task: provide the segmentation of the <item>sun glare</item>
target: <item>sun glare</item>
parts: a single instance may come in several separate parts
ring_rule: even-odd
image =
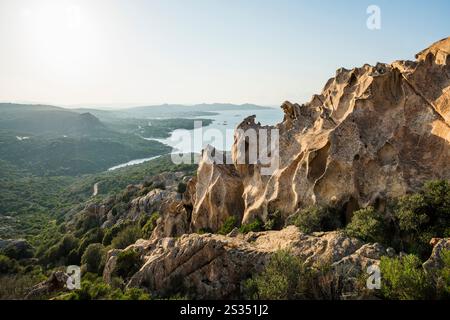
[[[25,8],[21,11],[21,18],[24,35],[22,40],[27,49],[35,55],[35,57],[40,63],[42,67],[49,68],[60,73],[69,74],[78,73],[82,69],[90,65],[98,53],[99,43],[98,30],[92,17],[92,13],[85,8],[75,4],[70,4],[53,1],[49,4]]]

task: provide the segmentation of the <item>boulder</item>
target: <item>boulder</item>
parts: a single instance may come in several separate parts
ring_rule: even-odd
[[[430,257],[423,265],[424,270],[433,277],[436,275],[436,271],[442,268],[444,265],[442,257],[442,251],[446,250],[450,251],[450,238],[438,239],[435,238],[430,241],[430,243],[433,247],[432,253]]]
[[[189,198],[194,201],[192,207],[191,228],[193,231],[208,230],[215,232],[219,230],[225,220],[232,216],[236,216],[238,221],[242,220],[242,216],[244,209],[244,201],[242,198],[243,188],[242,181],[236,169],[232,166],[224,164],[217,164],[212,162],[211,155],[215,156],[213,148],[206,148],[203,152],[197,173],[195,189],[195,194]],[[187,189],[193,189],[189,184]]]
[[[48,279],[42,282],[31,288],[27,295],[25,297],[26,300],[33,300],[38,299],[44,297],[49,294],[59,291],[64,290],[66,286],[67,281],[69,277],[67,274],[61,271],[57,271],[52,273]]]
[[[354,281],[369,265],[378,263],[380,257],[387,253],[379,244],[365,245],[360,241],[350,238],[339,232],[332,232],[307,235],[300,232],[293,225],[280,231],[269,231],[231,237],[211,234],[186,234],[177,239],[171,238],[156,239],[137,243],[134,247],[138,246],[145,262],[139,271],[130,278],[127,287],[144,287],[159,296],[167,296],[174,292],[183,288],[199,299],[212,299],[239,298],[242,281],[263,270],[273,253],[279,250],[289,250],[292,254],[301,258],[308,265],[328,264],[341,273],[352,276]],[[109,281],[114,270],[116,256],[118,251],[113,251],[110,255],[105,268],[104,279]]]

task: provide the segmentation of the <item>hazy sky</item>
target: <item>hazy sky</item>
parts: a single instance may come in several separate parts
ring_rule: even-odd
[[[285,100],[304,103],[314,93],[318,93],[337,68],[359,66],[365,63],[388,62],[397,59],[413,59],[413,55],[433,42],[450,35],[450,1],[372,0],[331,0],[327,1],[271,0],[7,0],[0,0],[0,101],[21,101],[49,103],[61,105],[102,105],[180,103],[190,104],[206,102],[254,103],[266,105],[279,105]],[[366,27],[367,7],[373,3],[381,8],[381,30],[370,30]]]

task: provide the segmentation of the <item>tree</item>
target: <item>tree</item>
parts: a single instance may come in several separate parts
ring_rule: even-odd
[[[433,298],[432,297],[433,288],[422,267],[422,263],[418,257],[414,255],[409,255],[399,258],[394,258],[382,257],[380,263],[380,267],[382,278],[381,294],[387,299],[400,300],[416,300]]]
[[[130,245],[135,243],[142,235],[141,230],[138,226],[137,226],[132,225],[127,227],[118,233],[116,237],[112,240],[112,246],[115,248],[120,249],[124,249]]]
[[[368,207],[354,212],[351,222],[346,226],[346,231],[349,236],[358,238],[366,242],[376,242],[383,243],[385,234],[385,227],[382,220],[381,213],[376,212],[373,207]]]
[[[341,227],[341,223],[339,219],[339,216],[335,210],[328,208],[313,206],[301,210],[297,213],[295,218],[294,223],[301,231],[305,233],[309,233],[323,231],[332,231],[337,229]]]
[[[87,272],[89,272],[97,274],[101,274],[103,270],[106,256],[106,250],[103,245],[99,243],[90,244],[86,249],[81,259],[82,266],[85,266]]]
[[[126,250],[119,253],[117,257],[116,268],[116,272],[115,270],[116,275],[124,279],[128,279],[132,275],[138,271],[141,265],[141,259],[139,253],[132,249],[130,250]]]

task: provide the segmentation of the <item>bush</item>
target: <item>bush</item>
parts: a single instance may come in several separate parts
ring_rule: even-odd
[[[102,241],[102,245],[106,246],[110,245],[112,241],[119,233],[120,232],[129,226],[133,225],[134,224],[130,221],[126,221],[115,225],[112,227],[104,231],[104,235]]]
[[[18,241],[8,244],[4,249],[0,251],[0,255],[1,254],[5,255],[12,259],[18,260],[27,259],[33,257],[34,253],[34,250],[32,246],[27,242],[23,240],[18,240]]]
[[[154,189],[158,189],[165,190],[166,188],[165,183],[163,182],[159,182],[155,184],[154,185]]]
[[[288,251],[279,251],[273,255],[269,263],[263,272],[259,275],[246,281],[244,285],[246,297],[251,299],[274,300],[281,300],[300,299],[304,297],[304,291],[301,285],[300,278],[302,274],[306,274],[306,271],[301,260],[293,256]]]
[[[150,296],[144,290],[135,288],[126,289],[124,293],[120,288],[116,288],[107,284],[99,277],[89,273],[83,276],[83,280],[81,284],[81,288],[79,290],[75,290],[68,294],[61,295],[56,299],[63,300],[131,300],[149,300]]]
[[[445,237],[449,235],[450,217],[450,185],[448,181],[432,181],[425,184],[420,193],[407,196],[400,199],[396,205],[394,214],[402,245],[401,249],[418,255],[422,258],[426,258],[431,252],[431,248],[428,243],[432,237]]]
[[[67,234],[56,244],[48,249],[44,255],[43,260],[44,263],[55,265],[59,264],[66,264],[68,256],[73,249],[78,249],[79,245],[79,239],[70,234]]]
[[[381,292],[384,298],[396,300],[419,300],[432,298],[433,288],[422,267],[422,263],[418,257],[414,255],[407,255],[400,258],[394,258],[382,257],[380,262],[381,280]]]
[[[424,227],[422,226],[430,220],[427,214],[427,205],[424,196],[420,194],[413,194],[415,195],[406,196],[401,198],[398,203],[397,209],[395,213],[398,223],[400,230],[410,233],[410,232],[417,233]]]
[[[100,227],[100,222],[96,214],[94,213],[89,212],[85,212],[79,216],[77,220],[76,227],[77,230],[76,233],[78,236],[85,233],[91,229]]]
[[[370,207],[354,212],[351,222],[346,226],[346,231],[349,236],[358,238],[366,242],[375,242],[384,243],[385,235],[386,230],[380,213],[376,212],[373,207]]]
[[[237,225],[237,219],[235,216],[231,216],[226,219],[221,227],[218,232],[218,234],[225,235],[226,235],[232,231]]]
[[[130,250],[126,250],[119,253],[117,257],[116,268],[115,274],[123,279],[127,279],[139,270],[141,265],[141,259],[139,253],[132,249]]]
[[[256,219],[252,222],[247,224],[243,224],[239,229],[240,233],[244,233],[245,234],[251,232],[257,232],[262,231],[262,224],[261,220],[257,219]]]
[[[16,260],[10,258],[4,255],[0,255],[0,274],[8,274],[17,273],[19,269],[19,266]]]
[[[449,298],[450,300],[450,250],[443,250],[441,253],[441,257],[443,264],[443,268],[438,271],[436,283],[437,290],[437,294],[439,298],[448,300]]]
[[[178,193],[181,194],[185,193],[187,189],[187,187],[186,183],[182,182],[181,181],[178,185],[177,190]]]
[[[104,233],[102,229],[98,228],[94,228],[87,232],[83,237],[80,242],[80,244],[77,251],[78,251],[78,257],[80,257],[81,258],[86,249],[90,244],[97,243],[101,243],[103,239],[104,235]],[[79,264],[79,259],[77,263],[74,264]]]
[[[302,259],[291,255],[289,251],[281,250],[274,254],[265,268],[263,272],[244,282],[243,287],[243,296],[250,299],[285,300],[314,299],[315,300],[336,300],[341,299],[344,291],[344,278],[335,273],[328,264],[317,264],[313,267],[307,267]]]
[[[323,231],[331,231],[336,230],[342,226],[340,221],[339,216],[336,211],[330,208],[314,207],[309,207],[299,211],[294,219],[294,223],[301,231],[305,233],[309,233]]]
[[[81,259],[81,263],[85,266],[87,272],[96,274],[100,274],[103,270],[106,256],[106,250],[104,246],[99,243],[94,244],[90,244],[86,249]]]
[[[142,234],[144,238],[149,238],[157,224],[157,220],[160,218],[160,214],[158,212],[154,212],[146,223],[142,228]]]
[[[143,290],[142,289],[134,288],[129,288],[128,290],[127,288],[123,295],[122,300],[150,300],[151,298],[149,294]]]
[[[265,224],[264,225],[264,229],[267,230],[280,230],[283,226],[283,222],[282,215],[281,211],[277,210],[276,210],[273,212],[269,213],[268,218]]]
[[[123,249],[136,242],[142,236],[141,231],[141,230],[138,226],[130,225],[118,233],[116,237],[113,239],[111,243],[113,247],[119,249]]]
[[[16,274],[0,275],[0,300],[14,300],[23,299],[25,295],[29,292],[30,288],[43,281],[47,278],[42,272],[41,270],[36,270],[36,272],[31,272],[24,274]],[[35,297],[35,299],[48,299],[47,295],[40,297]]]

